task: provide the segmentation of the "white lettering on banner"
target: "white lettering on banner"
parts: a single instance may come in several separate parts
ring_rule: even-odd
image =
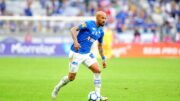
[[[5,45],[4,44],[0,44],[0,53],[4,53],[5,47]]]
[[[166,55],[174,55],[178,54],[178,48],[174,47],[163,47],[162,49],[159,47],[144,47],[143,50],[143,54],[146,55],[161,55],[159,54]],[[180,51],[180,50],[179,49],[179,51]],[[180,52],[179,53],[180,55]]]
[[[19,43],[15,44],[14,43],[11,47],[11,51],[12,53],[25,54],[42,54],[51,55],[55,53],[55,45],[48,46],[42,45],[34,46],[30,45],[32,46],[23,45]]]
[[[118,57],[122,54],[126,54],[127,52],[126,48],[117,48],[119,49],[114,49],[112,53],[113,53],[115,57]]]
[[[160,47],[144,47],[143,50],[143,54],[146,55],[152,55],[161,54],[161,50]]]
[[[122,48],[113,49],[113,52],[112,52],[115,57],[119,57],[121,55],[126,55],[128,50],[131,49],[131,45],[126,45],[128,46],[120,47]]]
[[[174,47],[164,47],[162,50],[162,54],[173,55],[179,54],[178,53],[178,48]]]

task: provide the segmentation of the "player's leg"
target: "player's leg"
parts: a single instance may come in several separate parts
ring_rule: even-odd
[[[100,76],[101,71],[100,70],[97,62],[93,64],[88,68],[94,73],[94,80],[95,90],[98,94],[100,96],[100,100],[102,101],[106,101],[109,99],[106,97],[101,96],[101,92],[100,94],[101,88],[101,74]]]
[[[64,76],[56,86],[55,86],[51,96],[53,97],[51,98],[56,98],[56,97],[58,93],[61,88],[69,83],[69,82],[74,80],[76,75],[76,73],[69,73],[68,76]]]
[[[57,85],[57,88],[60,88],[64,86],[70,82],[71,81],[75,80],[76,74],[78,70],[79,65],[78,67],[78,65],[73,65],[70,61],[70,65],[69,72],[68,76],[64,76]]]
[[[99,68],[98,63],[96,59],[93,55],[94,54],[89,54],[84,62],[84,63],[88,68],[89,66],[89,68],[94,74],[94,82],[95,90],[100,97],[101,95],[101,72]],[[105,101],[108,99],[105,97],[101,97],[101,101]]]
[[[100,91],[101,87],[101,79],[100,70],[98,66],[98,63],[97,62],[93,64],[88,68],[94,73],[94,82],[95,90],[98,94],[100,97],[100,93],[101,89]]]
[[[95,90],[98,94],[100,96],[101,81],[100,69],[99,69],[97,60],[91,52],[90,54],[88,54],[85,61],[84,60],[84,64],[94,73],[94,80]]]
[[[101,81],[100,69],[99,69],[97,60],[91,52],[90,54],[88,54],[85,61],[84,60],[84,64],[94,73],[94,80],[95,90],[98,94],[100,96]]]
[[[79,56],[77,54],[75,57],[74,53],[75,54],[74,52],[70,52],[69,59],[70,57],[69,61],[70,59],[69,64],[69,74],[68,75],[63,77],[55,87],[52,93],[52,98],[56,98],[56,97],[58,93],[61,88],[69,83],[69,82],[74,80],[79,67],[79,65],[82,61],[83,60],[79,60]]]

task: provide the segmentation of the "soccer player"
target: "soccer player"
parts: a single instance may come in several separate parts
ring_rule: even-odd
[[[70,59],[69,66],[69,72],[68,76],[64,76],[60,81],[55,87],[52,93],[52,98],[56,98],[57,95],[61,88],[70,82],[74,80],[77,72],[81,63],[88,67],[94,74],[94,80],[95,90],[100,97],[101,101],[107,101],[108,99],[107,97],[103,97],[100,95],[101,81],[100,71],[97,60],[96,59],[92,53],[90,52],[92,44],[97,40],[98,40],[98,49],[101,57],[103,61],[102,62],[103,68],[106,68],[106,64],[105,57],[103,53],[103,49],[102,47],[104,32],[102,28],[104,26],[106,19],[106,15],[103,11],[100,11],[96,12],[96,21],[91,21],[93,20],[86,21],[78,26],[76,26],[71,29],[71,33],[74,43],[71,47],[71,50],[69,54],[69,61]]]

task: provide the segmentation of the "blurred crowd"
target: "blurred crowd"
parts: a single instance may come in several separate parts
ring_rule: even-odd
[[[134,42],[140,42],[142,34],[153,34],[153,42],[180,42],[180,4],[179,0],[23,0],[25,1],[19,0],[0,0],[0,16],[12,16],[16,15],[25,16],[34,16],[38,15],[43,16],[94,16],[95,12],[99,10],[105,11],[108,16],[106,27],[112,30],[114,34],[120,35],[129,33],[134,35]],[[52,27],[52,32],[60,32],[65,27],[60,24]],[[15,22],[10,22],[10,29],[13,29],[16,24]],[[37,23],[34,22],[30,24],[36,26],[31,29],[35,31]],[[0,29],[4,26],[2,21],[0,21]]]

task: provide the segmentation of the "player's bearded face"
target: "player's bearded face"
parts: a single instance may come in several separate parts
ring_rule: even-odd
[[[100,21],[98,21],[100,26],[104,26],[105,25],[106,17],[104,16],[100,16],[98,20]]]

